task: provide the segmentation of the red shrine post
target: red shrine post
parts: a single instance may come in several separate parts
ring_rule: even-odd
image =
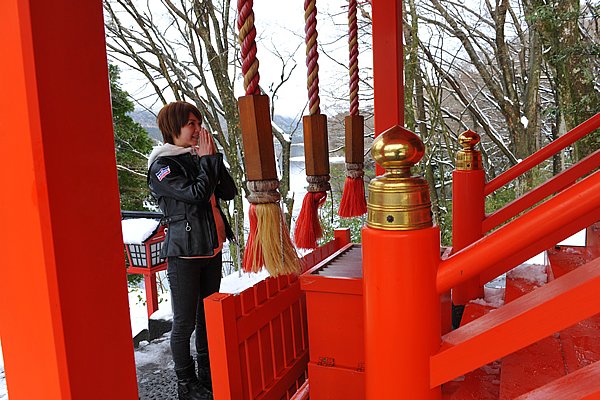
[[[58,399],[138,399],[127,297],[127,291],[122,244],[102,6],[102,1],[57,0],[51,1],[3,0],[0,4],[0,50],[4,62],[0,63],[0,128],[4,152],[0,205],[4,217],[0,239],[3,251],[3,274],[0,283],[0,322],[8,390],[11,400]]]
[[[455,253],[483,237],[482,224],[485,217],[485,197],[484,193],[485,181],[485,173],[482,167],[481,154],[478,150],[474,150],[474,146],[481,142],[478,134],[469,130],[459,135],[459,143],[464,148],[457,153],[456,168],[452,176],[453,203],[452,208],[452,252]],[[478,275],[452,289],[452,300],[455,305],[464,305],[470,301],[484,296],[483,288]]]
[[[424,178],[410,175],[410,168],[420,160],[424,153],[423,143],[415,134],[399,126],[395,126],[380,135],[373,144],[371,152],[376,162],[386,170],[385,174],[372,180],[369,185],[367,225],[363,230],[363,260],[365,316],[365,352],[366,398],[370,400],[381,399],[405,399],[438,400],[441,396],[440,387],[430,389],[430,357],[438,351],[440,344],[441,320],[440,301],[436,288],[436,276],[440,258],[440,243],[439,228],[432,223],[429,187]]]
[[[423,157],[423,144],[417,136],[403,128],[404,122],[403,50],[402,35],[402,1],[396,0],[373,1],[373,37],[375,125],[376,136],[387,129],[373,144],[372,154],[377,162],[377,174],[381,175],[384,167],[388,173],[370,182],[367,225],[363,230],[363,260],[365,316],[365,348],[366,398],[370,400],[381,399],[409,399],[436,400],[441,398],[440,388],[430,389],[429,358],[439,349],[441,326],[440,300],[435,285],[437,267],[440,261],[439,228],[432,224],[428,184],[421,178],[410,176],[410,167]]]

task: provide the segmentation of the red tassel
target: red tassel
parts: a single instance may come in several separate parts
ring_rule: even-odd
[[[362,215],[367,212],[367,206],[365,198],[364,183],[362,178],[353,178],[347,177],[345,181],[343,192],[338,215],[345,218],[353,217]]]
[[[313,249],[317,247],[317,240],[322,238],[323,234],[318,215],[318,208],[324,204],[327,194],[326,192],[308,192],[304,198],[301,210],[297,220],[294,235],[294,240],[297,247],[304,249]]]
[[[264,262],[264,257],[262,253],[261,247],[257,245],[256,241],[257,233],[257,222],[256,207],[254,204],[250,204],[249,214],[250,226],[250,230],[247,242],[245,247],[242,265],[245,272],[259,272]]]

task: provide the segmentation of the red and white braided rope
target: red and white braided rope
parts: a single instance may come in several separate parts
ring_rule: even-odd
[[[348,15],[349,37],[349,64],[350,86],[350,115],[358,115],[359,104],[358,99],[359,73],[358,75],[358,35],[357,12],[357,0],[350,0],[349,3]]]
[[[259,71],[258,73],[259,62],[256,56],[257,52],[256,41],[256,30],[254,24],[253,0],[238,0],[237,6],[238,8],[238,17],[237,24],[239,32],[239,41],[241,46],[242,66],[242,72],[244,76],[244,86],[246,95],[260,94],[259,85]]]
[[[319,69],[318,62],[317,35],[318,37],[317,26],[317,15],[316,0],[305,0],[304,6],[305,12],[305,26],[306,60],[308,70],[307,75],[307,85],[309,101],[309,114],[312,115],[320,114],[319,81],[318,73]]]

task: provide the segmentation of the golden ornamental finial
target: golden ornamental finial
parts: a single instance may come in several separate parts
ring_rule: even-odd
[[[411,167],[418,163],[423,156],[425,151],[423,143],[419,137],[411,131],[399,126],[394,126],[381,134],[375,140],[371,149],[371,153],[376,163],[387,170],[401,170],[409,173]]]
[[[475,132],[471,130],[467,130],[459,135],[458,140],[459,144],[463,147],[464,150],[474,150],[474,148],[480,141],[480,135]]]
[[[422,141],[416,134],[400,126],[394,126],[377,137],[372,146],[371,153],[375,161],[382,167],[386,169],[386,173],[372,180],[369,185],[367,225],[373,228],[388,230],[413,230],[432,226],[431,206],[427,181],[420,177],[411,175],[410,169],[423,158],[425,149]]]
[[[473,149],[481,141],[480,135],[470,129],[458,135],[458,142],[464,149],[457,151],[456,168],[458,170],[478,170],[482,169],[481,155],[480,151]]]

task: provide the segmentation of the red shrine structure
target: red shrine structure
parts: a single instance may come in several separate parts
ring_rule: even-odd
[[[431,221],[427,183],[409,170],[423,156],[423,144],[417,136],[403,128],[401,1],[373,0],[373,33],[376,141],[371,151],[382,173],[369,184],[367,221],[361,245],[350,243],[348,231],[336,231],[335,239],[303,257],[307,269],[301,276],[287,275],[267,279],[238,295],[216,294],[206,300],[215,399],[530,399],[600,399],[600,200],[599,151],[494,213],[486,216],[483,206],[485,197],[578,139],[600,127],[600,113],[488,183],[484,180],[475,132],[463,132],[453,180],[453,248],[440,248],[439,230]],[[47,1],[7,0],[0,2],[0,47],[4,61],[0,65],[0,122],[5,153],[2,190],[4,268],[0,285],[1,335],[10,399],[138,399],[128,312],[103,22],[102,1]],[[548,248],[548,283],[538,288],[522,279],[506,280],[505,304],[497,309],[468,301],[481,296],[484,284]],[[584,247],[556,246],[558,242],[584,228],[588,238]],[[450,327],[450,293],[455,304],[466,305],[460,328]]]

